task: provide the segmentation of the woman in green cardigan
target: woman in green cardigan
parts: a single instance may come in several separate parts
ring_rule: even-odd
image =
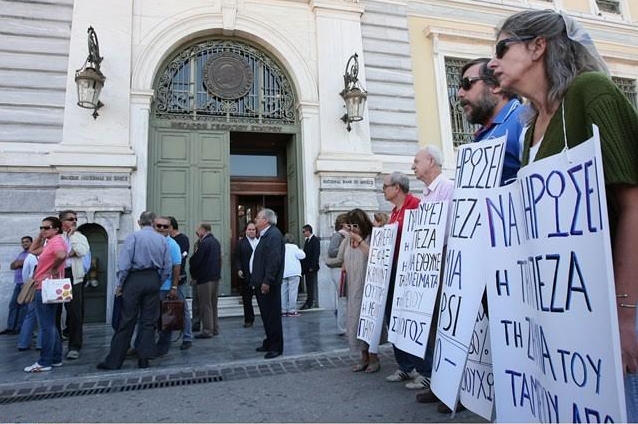
[[[620,332],[623,372],[633,374],[626,379],[628,399],[629,421],[638,419],[636,400],[629,398],[631,392],[638,389],[638,340],[636,328],[636,305],[638,301],[638,116],[634,108],[607,75],[607,67],[598,54],[588,33],[568,15],[550,10],[518,12],[507,19],[498,32],[495,55],[489,64],[503,89],[514,92],[528,99],[532,105],[524,143],[523,165],[561,152],[566,144],[572,147],[592,138],[592,124],[599,126],[607,195]]]

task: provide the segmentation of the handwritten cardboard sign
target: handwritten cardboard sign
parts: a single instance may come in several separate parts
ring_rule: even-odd
[[[440,273],[443,263],[443,250],[447,219],[448,201],[421,202],[418,208],[405,211],[397,267],[389,328],[388,338],[397,348],[421,358],[425,356],[435,303],[440,283]]]
[[[454,410],[457,402],[466,361],[480,304],[485,288],[483,269],[485,258],[485,230],[484,218],[479,210],[483,191],[499,186],[505,150],[506,136],[495,139],[466,145],[459,152],[457,158],[455,185],[450,214],[449,232],[435,346],[434,352],[431,388],[441,401]]]
[[[520,170],[516,184],[490,191],[484,200],[481,213],[486,216],[489,243],[483,259],[490,264],[487,280],[497,421],[565,422],[626,422],[626,415],[609,228],[598,130],[594,127],[594,138],[568,151],[536,162]]]
[[[369,344],[369,353],[377,353],[384,323],[384,315],[395,245],[399,225],[395,223],[379,228],[373,228],[370,244],[363,295],[357,334],[357,338]]]

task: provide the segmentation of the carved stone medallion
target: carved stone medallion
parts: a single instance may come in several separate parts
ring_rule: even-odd
[[[229,52],[223,52],[214,55],[207,60],[204,66],[204,73],[203,78],[205,86],[210,93],[215,96],[224,99],[237,99],[243,97],[250,92],[253,84],[254,76],[253,71],[247,62],[239,55]]]

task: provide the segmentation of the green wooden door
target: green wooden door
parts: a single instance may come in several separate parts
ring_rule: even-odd
[[[189,237],[192,246],[196,240],[195,229],[200,221],[211,223],[213,233],[222,246],[222,280],[219,291],[220,295],[230,295],[230,218],[229,192],[230,188],[228,167],[229,161],[229,132],[180,130],[154,127],[149,146],[149,208],[160,215],[172,215],[179,221],[180,231]]]

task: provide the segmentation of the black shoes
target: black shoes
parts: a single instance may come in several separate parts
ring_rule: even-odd
[[[197,335],[193,338],[200,339],[206,339],[214,337],[212,336],[214,335],[210,334],[201,333]]]
[[[264,346],[261,346],[254,349],[258,352],[268,352],[268,348],[267,350]]]
[[[183,341],[180,347],[180,350],[186,350],[191,348],[192,346],[192,342],[190,341]]]
[[[192,324],[191,329],[192,332],[199,332],[201,327],[200,323],[195,323],[197,324]]]
[[[109,367],[103,362],[96,364],[96,368],[100,370],[113,370],[113,368]]]
[[[300,310],[304,310],[311,309],[312,306],[307,304],[304,304],[304,306],[303,304],[301,308],[300,306]]]
[[[144,359],[140,358],[139,360],[138,358],[138,367],[142,369],[150,367],[149,366],[149,361],[148,359]]]
[[[283,353],[281,352],[274,351],[270,351],[266,353],[264,357],[266,359],[271,359],[279,356]]]
[[[246,328],[251,327],[253,326],[253,322],[244,322],[243,327]]]

